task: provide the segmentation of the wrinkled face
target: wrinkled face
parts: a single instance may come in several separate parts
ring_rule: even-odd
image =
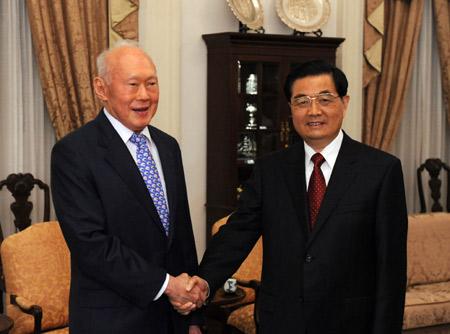
[[[330,74],[322,74],[324,75],[308,76],[297,80],[293,83],[292,90],[292,95],[290,104],[294,127],[303,140],[317,152],[321,151],[325,147],[337,136],[342,125],[343,119],[348,106],[349,96],[335,98],[331,103],[318,103],[323,101],[317,98],[313,99],[309,107],[296,107],[293,101],[297,98],[304,96],[316,97],[319,93],[327,95],[327,93],[338,96],[335,85]]]
[[[149,124],[157,109],[159,97],[159,89],[156,69],[153,63],[142,51],[137,48],[127,47],[122,47],[109,54],[105,59],[107,67],[107,74],[105,78],[97,77],[94,80],[94,86],[96,94],[110,113],[124,125],[132,131],[139,132]]]

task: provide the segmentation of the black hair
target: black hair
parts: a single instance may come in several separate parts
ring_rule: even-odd
[[[304,63],[293,69],[288,75],[285,81],[284,88],[284,93],[288,101],[292,100],[291,99],[292,93],[292,86],[296,80],[310,76],[316,76],[324,74],[329,74],[332,78],[338,94],[341,98],[347,94],[348,83],[347,79],[345,75],[340,69],[335,66],[330,64],[323,60],[312,60]]]

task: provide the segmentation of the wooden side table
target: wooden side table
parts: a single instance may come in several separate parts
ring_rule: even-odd
[[[210,303],[206,306],[205,313],[207,320],[208,334],[219,334],[226,333],[227,319],[231,312],[243,305],[239,302],[245,298],[246,292],[238,286],[236,292],[232,294],[225,293],[222,288],[217,291],[214,297]]]
[[[0,334],[8,334],[10,330],[13,326],[13,320],[7,316],[3,314],[0,314]]]
[[[237,288],[235,293],[226,293],[222,288],[217,291],[211,303],[212,304],[220,306],[234,304],[245,298],[245,292],[242,288],[238,287]]]

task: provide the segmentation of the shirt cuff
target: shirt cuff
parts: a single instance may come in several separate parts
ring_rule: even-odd
[[[169,274],[166,274],[166,277],[164,282],[161,288],[158,293],[153,300],[154,301],[158,300],[164,292],[166,289],[168,285],[169,281]]]

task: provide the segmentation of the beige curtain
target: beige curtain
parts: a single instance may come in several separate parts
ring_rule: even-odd
[[[433,6],[432,1],[425,1],[423,17],[410,84],[406,94],[405,103],[405,112],[403,116],[392,146],[392,153],[401,160],[404,177],[408,213],[419,212],[420,208],[417,187],[417,169],[427,158],[439,158],[443,161],[450,162],[450,125],[447,121],[447,115],[444,105],[441,70],[437,37],[436,25],[433,16]],[[429,177],[424,174],[424,190],[426,194],[427,207],[429,208],[431,198],[428,185]],[[442,194],[446,194],[446,180],[444,176]]]
[[[364,23],[364,52],[363,75],[363,86],[365,87],[381,73],[382,69],[382,52],[384,29],[384,0],[366,0],[366,13]]]
[[[364,89],[365,99],[363,141],[372,146],[385,150],[389,149],[398,126],[404,109],[404,99],[410,76],[421,23],[424,0],[393,0],[384,2],[385,9],[384,14],[385,23],[384,28],[384,42],[382,54],[382,66],[381,73],[370,81],[364,80],[366,84]]]
[[[138,31],[139,1],[140,0],[109,0],[109,37],[110,45],[113,45],[118,39],[125,39],[138,40],[139,35]]]
[[[442,81],[442,87],[445,103],[446,101],[447,119],[450,125],[450,0],[433,0],[433,6],[436,25],[437,37],[439,49]]]
[[[28,12],[33,41],[34,51],[38,61],[42,88],[46,104],[55,133],[58,139],[94,118],[101,106],[93,94],[92,81],[96,71],[95,61],[97,54],[107,47],[108,23],[107,0],[27,0]]]

